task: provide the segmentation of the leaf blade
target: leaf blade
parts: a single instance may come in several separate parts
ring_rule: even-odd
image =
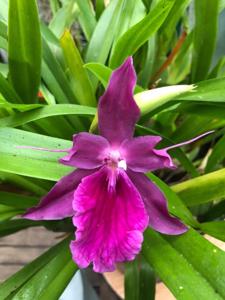
[[[35,102],[40,82],[41,64],[41,39],[38,15],[37,8],[35,0],[25,1],[27,0],[9,0],[9,25],[8,29],[9,37],[9,46],[8,50],[9,60],[9,71],[12,84],[18,94],[25,102],[30,103]]]

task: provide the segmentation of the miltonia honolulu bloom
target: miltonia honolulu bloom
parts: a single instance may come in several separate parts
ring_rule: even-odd
[[[68,155],[59,160],[63,164],[78,168],[57,182],[47,195],[43,199],[37,207],[29,209],[24,218],[36,220],[45,220],[60,219],[73,216],[73,223],[76,228],[75,239],[70,246],[73,258],[79,267],[84,268],[93,262],[93,267],[96,272],[112,271],[115,267],[115,263],[133,260],[140,250],[143,239],[143,232],[149,226],[161,233],[175,235],[184,233],[188,228],[174,217],[169,214],[165,197],[162,193],[143,173],[162,168],[173,168],[174,166],[171,158],[167,152],[170,148],[158,150],[154,148],[162,138],[158,136],[151,136],[133,137],[134,127],[140,116],[140,111],[133,98],[133,90],[136,83],[136,76],[133,66],[131,57],[125,61],[123,65],[113,72],[107,90],[101,98],[98,107],[99,135],[90,134],[85,132],[74,135],[72,148],[68,151]]]

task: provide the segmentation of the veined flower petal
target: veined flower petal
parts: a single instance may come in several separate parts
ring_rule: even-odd
[[[106,138],[114,145],[118,145],[125,139],[133,137],[134,128],[135,124],[139,118],[140,114],[140,111],[133,97],[133,92],[136,82],[136,76],[135,71],[133,66],[133,62],[130,56],[121,66],[112,73],[108,87],[104,94],[100,99],[98,110],[99,128],[100,134]]]
[[[93,262],[94,271],[99,272],[111,271],[114,270],[116,262],[128,261],[134,259],[140,250],[143,239],[143,232],[148,224],[148,218],[141,196],[124,171],[120,171],[117,178],[115,189],[108,189],[107,168],[103,168],[89,176],[84,178],[74,194],[73,206],[76,213],[73,219],[74,224],[77,228],[76,235],[76,240],[71,242],[71,249],[74,261],[83,269]]]
[[[171,157],[167,151],[171,149],[179,147],[193,142],[213,132],[214,131],[210,131],[194,138],[190,140],[161,149],[154,149],[155,146],[160,142],[161,138],[160,136],[143,136],[124,140],[120,147],[120,151],[126,161],[129,168],[134,171],[144,173],[146,172],[164,168],[175,168]]]
[[[60,159],[60,162],[66,165],[73,166],[84,169],[93,169],[99,167],[103,164],[103,160],[110,146],[109,142],[105,138],[101,136],[83,132],[73,136],[73,147],[69,150],[69,154]]]
[[[140,172],[145,173],[143,172],[151,171],[162,168],[167,168],[174,167],[172,160],[168,154],[166,155],[159,154],[156,152],[161,150],[155,150],[154,147],[160,142],[161,138],[160,136],[143,136],[137,137],[132,139],[126,140],[121,144],[120,151],[126,162],[129,168],[136,172]]]
[[[175,168],[175,165],[174,165],[171,157],[167,151],[168,151],[171,149],[172,149],[186,145],[194,142],[214,132],[215,131],[210,131],[196,137],[186,141],[176,144],[172,145],[162,149],[153,149],[154,154],[161,158],[162,166],[158,166],[158,169],[164,167],[171,168]]]
[[[74,192],[80,182],[82,178],[88,175],[94,171],[80,170],[76,170],[60,179],[53,187],[46,196],[43,197],[39,205],[35,207],[29,209],[22,217],[33,220],[52,220],[61,219],[75,215],[72,207],[72,203],[74,195]]]
[[[138,190],[141,195],[145,205],[145,207],[149,215],[149,226],[155,230],[161,233],[171,235],[176,235],[181,234],[187,231],[188,229],[183,223],[176,218],[171,216],[168,211],[167,202],[165,197],[158,187],[154,184],[143,174],[139,173],[135,173],[129,170],[128,174],[130,178]]]

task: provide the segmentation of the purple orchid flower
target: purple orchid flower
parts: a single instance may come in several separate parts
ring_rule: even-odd
[[[84,132],[74,135],[72,148],[67,151],[68,155],[60,159],[60,163],[79,168],[60,180],[42,200],[38,206],[28,210],[23,217],[34,220],[45,220],[60,219],[73,216],[73,223],[76,228],[75,239],[70,246],[74,260],[80,268],[86,268],[91,262],[95,272],[114,271],[115,263],[133,260],[140,251],[143,239],[143,232],[148,226],[161,233],[172,235],[183,234],[188,228],[177,219],[169,214],[166,200],[163,194],[143,173],[158,169],[174,167],[171,157],[167,152],[171,148],[179,146],[189,142],[158,150],[154,148],[161,141],[161,136],[149,136],[133,137],[134,127],[140,116],[140,111],[133,97],[133,92],[136,82],[136,76],[131,56],[120,67],[113,72],[107,90],[100,99],[98,110],[99,130],[100,136]]]

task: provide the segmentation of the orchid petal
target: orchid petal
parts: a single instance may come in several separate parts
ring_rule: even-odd
[[[112,73],[108,87],[104,94],[100,99],[98,110],[99,126],[99,130],[101,135],[108,139],[113,145],[119,145],[124,139],[133,137],[134,128],[135,124],[139,118],[140,114],[140,111],[133,97],[133,92],[136,82],[136,76],[131,56],[121,66]]]
[[[39,205],[35,207],[29,209],[22,217],[33,220],[52,220],[61,219],[72,216],[74,213],[72,206],[72,203],[74,195],[74,191],[80,182],[83,177],[90,175],[91,171],[83,170],[76,170],[71,173],[65,176],[58,181],[53,187],[47,195],[43,197]]]
[[[167,147],[161,150],[165,150],[167,151],[171,149],[183,146],[194,142],[210,134],[214,133],[214,130],[210,131],[209,131],[202,134],[196,137],[186,141],[173,145]]]
[[[215,131],[210,131],[196,137],[186,141],[176,144],[172,145],[162,149],[153,149],[154,154],[155,154],[159,157],[160,157],[162,162],[164,162],[164,163],[161,167],[159,166],[158,165],[158,169],[164,167],[162,166],[169,168],[175,168],[175,165],[174,165],[171,157],[167,151],[171,150],[172,149],[186,145],[194,142],[214,132]]]
[[[210,131],[201,135],[190,140],[161,149],[154,149],[155,146],[160,142],[161,138],[160,136],[143,136],[131,139],[127,139],[122,143],[120,147],[120,151],[127,164],[130,169],[134,171],[143,173],[154,170],[164,168],[175,168],[171,157],[168,152],[168,150],[182,146],[193,142],[213,132],[214,131]]]
[[[74,224],[77,228],[76,235],[76,240],[71,242],[71,250],[74,261],[82,268],[86,268],[92,261],[94,266],[94,271],[99,272],[111,271],[115,269],[115,263],[119,262],[132,260],[140,250],[143,239],[143,232],[148,223],[148,217],[142,200],[139,193],[124,171],[120,171],[118,174],[116,185],[114,190],[108,188],[108,169],[105,167],[91,175],[84,178],[74,194],[74,199],[73,206],[76,213],[73,219]]]
[[[173,167],[172,161],[169,155],[164,155],[160,153],[159,154],[156,152],[161,150],[155,150],[154,147],[160,142],[161,138],[160,136],[142,136],[138,137],[128,140],[126,140],[121,144],[120,151],[127,164],[129,168],[136,172],[144,172],[156,170],[156,169]]]
[[[171,235],[176,235],[181,234],[187,231],[189,229],[182,223],[176,218],[171,216],[168,211],[167,201],[165,197],[158,187],[154,184],[143,174],[133,172],[129,170],[128,174],[130,178],[138,190],[141,195],[145,205],[145,207],[149,215],[149,226],[155,230],[161,233]]]
[[[73,166],[84,169],[93,169],[99,167],[103,164],[103,160],[106,155],[107,150],[110,146],[108,141],[104,137],[97,135],[91,134],[83,132],[73,136],[73,147],[69,150],[69,154],[60,159],[60,162],[66,165]]]

